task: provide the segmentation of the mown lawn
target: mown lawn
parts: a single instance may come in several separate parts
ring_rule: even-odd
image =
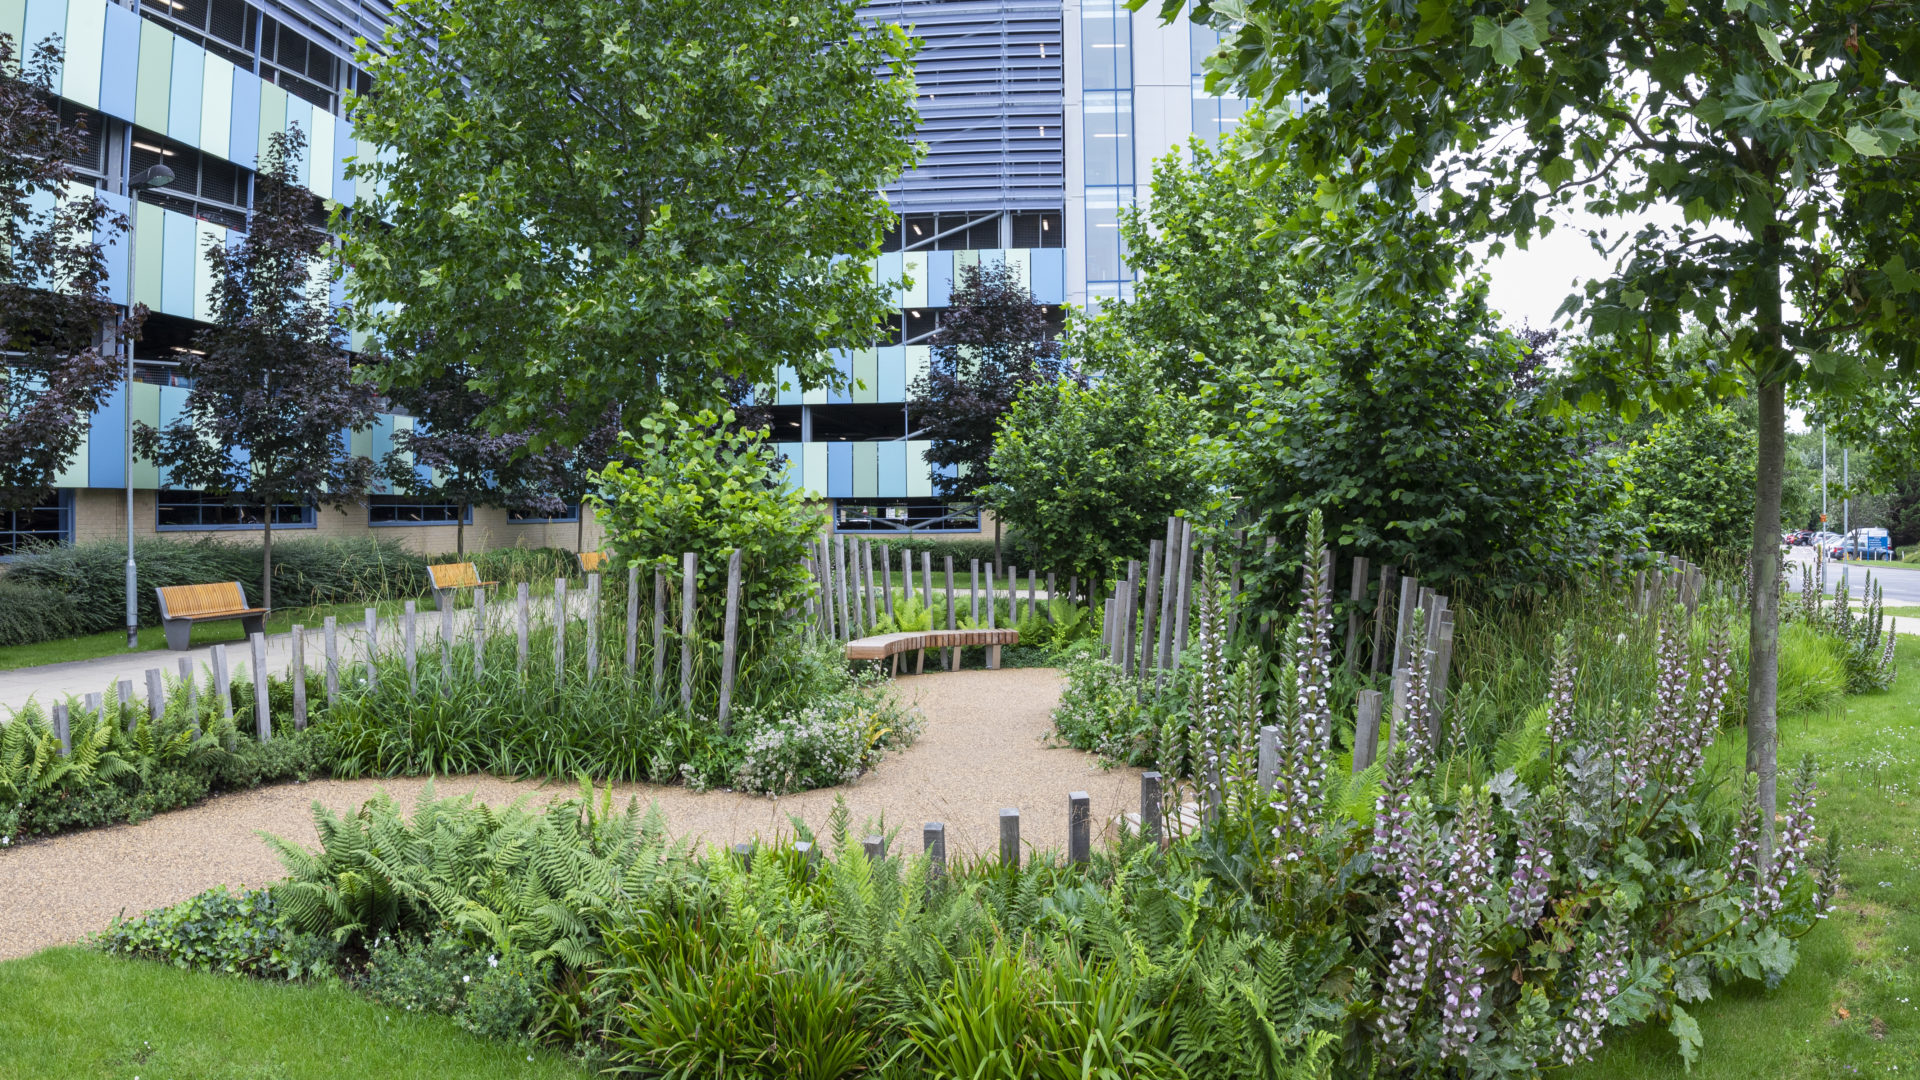
[[[188,972],[154,963],[113,958],[69,946],[0,964],[0,1076],[12,1080],[383,1080],[390,1078],[513,1078],[577,1080],[590,1074],[558,1056],[468,1035],[447,1018],[404,1013],[376,1005],[344,989],[267,983],[238,977]]]
[[[128,653],[124,627],[105,632],[0,649],[0,670],[10,670],[46,664],[93,659]],[[367,604],[343,604],[277,610],[268,616],[266,627],[267,634],[289,633],[294,623],[317,628],[329,614],[336,617],[343,623],[360,622]],[[245,641],[241,623],[236,620],[200,624],[194,627],[191,640],[193,646]],[[166,649],[163,627],[141,627],[139,638],[141,650]],[[386,600],[376,604],[383,617],[401,612],[404,600]],[[429,597],[417,601],[421,610],[431,609],[433,600]]]
[[[1832,712],[1793,717],[1781,723],[1782,770],[1810,751],[1821,764],[1820,815],[1822,834],[1838,826],[1843,846],[1838,910],[1802,942],[1800,962],[1792,976],[1771,992],[1756,986],[1722,994],[1694,1011],[1706,1040],[1702,1059],[1690,1075],[1707,1080],[1867,1077],[1906,1078],[1920,1075],[1920,913],[1920,639],[1903,636],[1897,650],[1902,673],[1889,693],[1849,698]],[[1593,1064],[1568,1074],[1589,1080],[1686,1076],[1670,1035],[1658,1027],[1621,1038]],[[1724,739],[1727,752],[1744,754],[1742,738]]]

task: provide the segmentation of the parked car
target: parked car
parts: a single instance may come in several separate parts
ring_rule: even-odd
[[[1861,528],[1852,530],[1844,536],[1836,537],[1828,547],[1829,555],[1834,558],[1892,559],[1893,555],[1888,530],[1881,528]]]

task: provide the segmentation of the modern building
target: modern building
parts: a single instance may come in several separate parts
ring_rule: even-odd
[[[1195,134],[1212,139],[1238,119],[1239,106],[1201,91],[1200,60],[1216,43],[1212,31],[1110,0],[894,0],[864,8],[867,18],[901,23],[925,40],[917,71],[924,160],[886,194],[901,215],[875,268],[878,281],[907,280],[893,325],[872,347],[835,356],[852,389],[803,391],[790,384],[776,392],[775,433],[797,483],[830,503],[841,529],[870,530],[938,520],[943,532],[977,532],[978,519],[954,519],[939,500],[906,404],[907,388],[930,361],[928,346],[959,269],[976,263],[1010,263],[1046,306],[1083,305],[1129,294],[1133,280],[1117,229],[1119,210],[1144,200],[1152,161]],[[136,352],[134,385],[114,392],[46,507],[0,515],[0,559],[27,543],[125,535],[128,417],[162,427],[179,414],[186,392],[176,375],[179,354],[209,317],[207,245],[228,242],[245,229],[256,157],[271,133],[296,124],[309,140],[302,178],[322,204],[354,198],[344,161],[365,152],[340,110],[344,92],[369,85],[352,61],[354,37],[378,38],[392,7],[381,0],[0,0],[0,33],[27,44],[58,37],[66,54],[56,89],[68,114],[86,121],[89,155],[77,171],[107,203],[133,220],[135,237],[107,238],[113,300],[144,302],[152,312]],[[515,520],[503,512],[380,493],[345,511],[273,507],[275,528],[362,535],[373,529],[427,551],[452,547],[454,522],[464,515],[469,546],[575,544],[579,518]],[[131,462],[135,532],[197,534],[256,531],[267,507],[232,507],[199,492],[175,489],[153,462]],[[411,417],[386,416],[350,441],[355,453],[383,457]],[[129,178],[163,161],[176,177],[166,188],[129,194]],[[597,545],[598,529],[588,521],[584,541]]]

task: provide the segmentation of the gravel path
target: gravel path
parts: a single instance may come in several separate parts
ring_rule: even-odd
[[[1023,840],[1032,850],[1065,849],[1067,792],[1089,791],[1096,829],[1138,806],[1138,770],[1102,771],[1094,757],[1075,751],[1041,746],[1062,680],[1049,668],[929,674],[900,680],[899,692],[926,712],[926,731],[914,746],[850,785],[776,799],[725,792],[694,793],[682,787],[618,785],[618,794],[658,802],[673,832],[721,845],[791,831],[788,814],[798,814],[815,828],[823,827],[837,795],[846,797],[854,829],[883,814],[888,827],[902,826],[895,850],[918,851],[921,822],[945,821],[949,856],[996,850],[1000,808],[1020,808]],[[421,778],[289,784],[229,795],[132,826],[115,826],[30,843],[0,854],[0,959],[20,956],[100,930],[119,912],[133,913],[172,903],[219,884],[260,886],[282,876],[278,862],[257,834],[266,831],[314,845],[310,806],[316,801],[340,812],[356,807],[382,788],[408,806],[426,783]],[[497,806],[525,796],[537,801],[571,793],[571,787],[470,776],[438,780],[440,796],[470,792]]]

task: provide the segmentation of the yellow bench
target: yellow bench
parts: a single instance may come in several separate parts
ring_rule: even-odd
[[[583,573],[603,572],[609,559],[608,553],[604,551],[584,551],[577,554],[578,562]]]
[[[264,633],[264,622],[268,609],[249,607],[240,582],[230,582],[155,588],[161,619],[169,650],[180,651],[188,648],[193,623],[205,621],[240,620],[245,634]]]
[[[870,660],[893,659],[893,674],[899,674],[898,656],[908,652],[918,652],[915,674],[924,673],[925,650],[930,649],[982,646],[989,648],[988,666],[996,669],[999,665],[1001,646],[1019,644],[1018,631],[1011,629],[956,629],[893,633],[850,640],[846,645],[847,660]]]
[[[482,581],[478,579],[476,567],[472,562],[430,565],[428,568],[437,608],[444,610],[452,590],[464,588],[482,588],[496,585],[496,581]]]

